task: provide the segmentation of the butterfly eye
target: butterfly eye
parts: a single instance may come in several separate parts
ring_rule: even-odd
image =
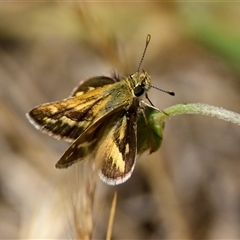
[[[134,89],[134,94],[137,98],[138,97],[144,94],[145,90],[143,85],[141,84],[139,85],[137,85]]]

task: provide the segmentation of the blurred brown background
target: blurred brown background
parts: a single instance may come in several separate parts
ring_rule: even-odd
[[[113,69],[121,75],[135,72],[142,54],[147,33],[152,34],[152,39],[142,66],[152,77],[153,85],[177,93],[174,98],[152,89],[149,94],[152,101],[158,108],[163,109],[175,104],[201,102],[221,107],[240,113],[240,4],[227,2],[223,3],[193,3],[189,2],[153,3],[116,2],[106,3],[74,3],[47,2],[43,3],[1,3],[0,8],[0,184],[0,238],[49,239],[77,238],[85,227],[93,231],[89,234],[94,238],[105,238],[113,193],[118,190],[118,199],[112,239],[240,239],[240,127],[211,117],[183,115],[172,119],[166,123],[163,145],[157,153],[144,155],[139,158],[131,179],[119,186],[114,187],[98,182],[96,189],[89,189],[81,180],[82,174],[88,175],[80,166],[61,171],[54,169],[54,165],[67,147],[67,143],[56,140],[36,130],[25,117],[25,113],[38,104],[66,98],[77,84],[82,80],[93,76],[104,75],[111,76]],[[88,207],[73,211],[74,201]],[[93,205],[93,226],[85,226],[92,223],[88,211]],[[73,215],[79,219],[80,225],[74,224]]]

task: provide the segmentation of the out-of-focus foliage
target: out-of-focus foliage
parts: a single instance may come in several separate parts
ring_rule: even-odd
[[[240,130],[238,126],[215,119],[199,116],[180,116],[167,121],[163,134],[163,142],[159,151],[151,155],[144,155],[139,158],[131,179],[118,187],[110,187],[100,182],[90,170],[87,162],[63,171],[54,169],[54,165],[69,144],[49,137],[34,129],[24,115],[33,107],[42,103],[66,98],[80,81],[89,77],[100,75],[111,75],[113,70],[122,75],[136,72],[143,50],[146,36],[151,33],[152,39],[142,66],[152,77],[153,85],[165,89],[173,90],[176,94],[174,98],[153,89],[149,93],[151,101],[159,108],[163,109],[177,103],[203,102],[240,113],[239,81],[240,45],[240,4],[227,2],[223,3],[165,2],[122,2],[66,3],[57,2],[27,3],[1,3],[0,8],[0,194],[0,238],[88,238],[102,238],[106,236],[110,207],[114,191],[118,190],[118,200],[112,238],[119,239],[141,239],[148,238],[195,239],[240,238],[239,222],[240,190]]]

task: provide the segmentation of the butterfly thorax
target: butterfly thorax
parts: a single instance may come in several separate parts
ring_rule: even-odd
[[[132,90],[132,94],[136,97],[141,99],[141,98],[145,97],[146,94],[149,89],[150,89],[151,85],[151,78],[149,74],[147,72],[143,71],[141,72],[136,72],[135,74],[131,75],[128,77],[128,81],[130,85]]]

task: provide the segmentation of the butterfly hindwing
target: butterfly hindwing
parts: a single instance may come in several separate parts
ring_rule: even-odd
[[[102,180],[110,185],[116,185],[125,182],[131,175],[135,165],[137,150],[137,140],[136,135],[137,119],[137,115],[135,111],[128,111],[121,117],[111,129],[108,133],[107,137],[105,137],[98,149],[98,153],[95,159],[102,159],[102,166],[99,174]]]
[[[121,112],[123,112],[123,110],[119,112],[114,112],[114,115],[106,116],[103,117],[92,125],[77,138],[65,152],[57,163],[55,168],[66,168],[78,161],[84,160],[88,155],[94,156],[94,155],[97,150],[97,145],[99,141],[100,143],[102,139],[106,138],[107,132],[111,129],[111,125],[112,125],[116,122],[112,119],[114,118],[115,119],[120,116]]]
[[[134,111],[128,112],[121,110],[111,115],[107,116],[87,129],[65,152],[56,165],[56,168],[66,168],[77,162],[85,159],[89,160],[89,156],[94,159],[94,168],[98,168],[101,179],[109,185],[116,185],[124,182],[130,177],[135,165],[137,149],[136,129],[137,115]]]

